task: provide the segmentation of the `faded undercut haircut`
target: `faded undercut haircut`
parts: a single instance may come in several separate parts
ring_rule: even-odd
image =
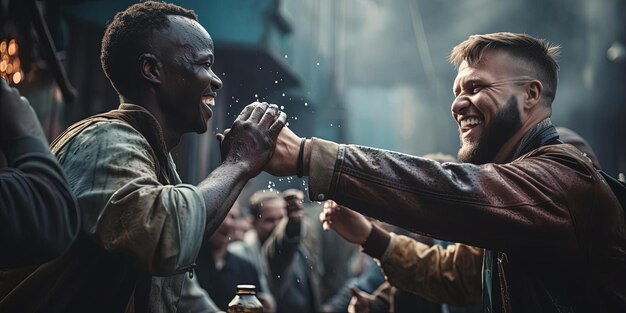
[[[526,34],[520,34],[505,32],[498,32],[489,34],[473,35],[463,42],[454,47],[449,57],[449,61],[458,68],[463,61],[467,61],[470,66],[472,66],[479,62],[484,52],[491,50],[501,50],[509,52],[515,57],[523,60],[531,65],[535,71],[544,88],[544,97],[548,106],[550,106],[555,97],[558,81],[558,71],[559,67],[557,60],[560,50],[559,46],[551,44],[543,39],[538,39]]]
[[[156,30],[161,30],[169,27],[168,15],[183,16],[197,21],[197,16],[195,12],[173,4],[153,1],[147,1],[132,5],[125,10],[117,13],[106,29],[102,40],[101,55],[101,63],[105,74],[118,93],[127,97],[131,95],[132,70],[137,68],[137,61],[140,55],[149,44],[145,39],[150,38],[150,34]]]

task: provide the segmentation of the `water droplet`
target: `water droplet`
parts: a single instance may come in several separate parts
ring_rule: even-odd
[[[278,82],[279,81],[275,80],[275,84],[278,84]]]
[[[298,119],[296,115],[294,118],[294,120],[297,120]]]
[[[282,93],[282,96],[285,97],[285,93]]]
[[[305,101],[304,106],[308,106],[308,103],[306,102]]]
[[[280,107],[281,110],[284,110],[284,106],[282,104]]]
[[[283,56],[285,57],[286,60],[288,57],[288,55]]]
[[[285,125],[286,126],[288,127],[290,125],[288,121]]]
[[[321,63],[317,62],[316,65],[319,66],[320,64]]]
[[[331,122],[330,124],[331,128],[333,125]]]

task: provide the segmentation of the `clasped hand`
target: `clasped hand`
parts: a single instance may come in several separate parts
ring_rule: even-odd
[[[230,129],[225,130],[223,134],[216,134],[220,144],[222,162],[227,163],[235,163],[246,168],[251,175],[255,176],[262,171],[270,159],[276,146],[276,142],[278,135],[285,125],[286,121],[286,114],[280,111],[276,105],[266,103],[254,102],[244,108],[234,122]]]
[[[346,240],[352,243],[362,245],[370,234],[372,227],[371,222],[363,215],[344,206],[342,206],[331,200],[324,202],[324,208],[320,215],[320,220],[324,229],[324,230],[333,229],[338,234]]]

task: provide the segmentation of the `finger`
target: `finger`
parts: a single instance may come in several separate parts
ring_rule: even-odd
[[[277,138],[277,137],[280,132],[285,126],[287,117],[285,113],[281,111],[278,117],[270,127],[269,129],[269,133],[272,138]]]
[[[359,299],[363,299],[364,297],[359,289],[358,289],[354,287],[350,287],[350,291],[354,297],[358,298]]]
[[[256,103],[256,104],[250,115],[248,119],[249,120],[253,122],[258,123],[267,110],[269,105],[267,103],[263,102],[264,103]]]
[[[328,231],[330,228],[329,224],[327,222],[323,222],[322,225],[324,231]]]
[[[221,144],[223,141],[225,137],[222,133],[218,133],[217,135],[216,133],[216,137],[219,143]]]
[[[244,107],[244,108],[239,115],[238,115],[236,120],[244,121],[248,119],[256,106],[260,102],[254,102]]]
[[[276,117],[279,113],[280,112],[278,108],[279,107],[274,104],[270,104],[258,123],[265,128],[268,127],[275,121]]]

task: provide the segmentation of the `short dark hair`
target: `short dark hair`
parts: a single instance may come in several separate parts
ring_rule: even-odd
[[[195,12],[173,4],[153,1],[147,1],[132,5],[125,10],[117,13],[106,29],[102,40],[101,55],[101,62],[104,72],[117,92],[128,97],[131,91],[129,87],[132,77],[126,69],[134,67],[145,44],[142,38],[146,38],[154,31],[169,27],[168,15],[176,15],[186,17],[197,21],[197,16]]]
[[[273,191],[267,190],[259,190],[252,195],[249,200],[249,211],[252,216],[254,220],[258,220],[261,215],[261,209],[263,205],[263,202],[270,200],[278,199],[282,200],[283,199],[280,195]]]
[[[485,51],[501,49],[510,53],[514,56],[530,63],[538,74],[538,78],[544,86],[544,96],[549,107],[555,97],[558,81],[558,64],[557,60],[559,53],[560,47],[552,44],[543,39],[538,39],[526,34],[520,34],[504,32],[490,34],[474,35],[470,36],[467,40],[454,47],[449,57],[450,62],[458,68],[463,61],[467,61],[469,65],[473,65],[480,61],[482,55]]]

